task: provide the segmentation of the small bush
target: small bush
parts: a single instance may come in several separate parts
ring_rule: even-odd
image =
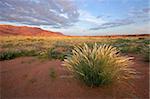
[[[144,39],[141,41],[145,44],[150,44],[150,39]]]
[[[134,69],[133,69],[128,66],[132,63],[130,59],[131,59],[130,57],[122,56],[119,53],[115,47],[104,45],[99,46],[96,44],[91,48],[85,44],[83,45],[85,46],[76,46],[72,52],[72,55],[67,57],[68,58],[64,60],[64,64],[63,65],[65,66],[76,75],[74,76],[76,77],[82,81],[87,85],[92,87],[97,86],[108,84],[110,84],[114,82],[119,82],[126,81],[134,77],[135,73],[136,73]]]
[[[64,59],[66,56],[71,54],[71,50],[68,49],[63,47],[55,47],[57,48],[52,48],[48,50],[48,58],[51,59],[57,59],[64,60]]]
[[[132,41],[128,39],[122,39],[120,38],[116,40],[115,43],[128,43]]]
[[[6,44],[4,44],[3,43],[2,48],[10,48],[14,45],[10,43]]]
[[[51,49],[49,49],[48,52],[48,58],[51,59],[59,59],[63,60],[65,56],[64,54],[60,52],[53,48]]]
[[[122,53],[140,53],[141,49],[141,47],[137,45],[127,45],[129,46],[125,46],[119,47],[119,48]]]
[[[14,51],[7,51],[5,52],[1,52],[0,54],[0,58],[1,62],[3,60],[8,60],[13,59],[19,56],[19,53]]]
[[[38,51],[34,50],[23,50],[21,51],[20,52],[21,56],[37,56],[39,54]]]
[[[144,57],[144,61],[149,62],[150,60],[150,50],[149,46],[143,46],[141,52]]]
[[[0,55],[0,61],[4,60],[8,60],[13,59],[17,57],[24,56],[34,56],[38,54],[33,50],[28,50],[30,51],[26,50],[18,51],[9,50],[7,51],[1,52]]]

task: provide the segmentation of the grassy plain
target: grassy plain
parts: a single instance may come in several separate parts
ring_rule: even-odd
[[[72,53],[71,50],[73,49],[74,45],[83,45],[81,44],[86,43],[90,46],[91,46],[95,43],[99,44],[97,45],[108,44],[117,47],[121,52],[126,54],[128,53],[139,54],[143,55],[141,57],[149,58],[149,57],[145,55],[149,55],[149,50],[150,38],[148,37],[132,37],[114,38],[95,37],[40,37],[22,36],[1,36],[0,39],[0,60],[7,60],[12,59],[16,57],[25,56],[37,56],[41,58],[58,59],[62,60],[66,57],[65,56]],[[145,54],[141,53],[144,51]],[[147,60],[148,62],[148,59],[144,59]]]

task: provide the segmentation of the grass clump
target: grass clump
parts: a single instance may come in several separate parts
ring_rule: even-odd
[[[19,56],[19,53],[14,51],[4,51],[6,52],[1,52],[0,55],[0,61],[4,60],[8,60],[13,59]]]
[[[54,48],[52,48],[48,50],[48,58],[51,59],[58,59],[63,60],[65,56],[64,53],[59,51]]]
[[[137,54],[141,52],[141,46],[137,45],[128,45],[124,46],[118,47],[122,53],[136,53]]]
[[[128,43],[132,41],[128,39],[122,39],[120,38],[116,40],[115,43]]]
[[[53,79],[55,79],[57,77],[56,70],[54,68],[50,68],[49,72],[49,76]]]
[[[47,53],[48,53],[48,58],[51,59],[55,59],[64,60],[64,59],[66,56],[71,54],[71,50],[67,48],[61,47],[56,47],[49,49]]]
[[[17,57],[24,56],[36,56],[37,55],[36,51],[32,50],[21,50],[17,51],[13,50],[8,50],[6,51],[0,52],[0,61],[13,59]]]
[[[143,46],[141,52],[144,58],[144,61],[149,62],[150,60],[150,47],[148,46]]]
[[[106,45],[102,45],[98,46],[96,43],[92,48],[86,45],[85,43],[84,46],[76,46],[72,51],[72,55],[66,59],[64,60],[64,64],[62,64],[68,68],[68,69],[74,73],[76,77],[82,81],[87,85],[91,87],[103,85],[110,84],[114,82],[119,82],[126,81],[134,77],[135,73],[136,73],[134,69],[130,68],[129,64],[130,66],[131,62],[132,64],[131,57],[121,56],[116,48],[111,46]]]

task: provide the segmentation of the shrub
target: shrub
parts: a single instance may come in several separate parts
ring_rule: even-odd
[[[48,50],[48,58],[53,59],[57,59],[64,60],[64,59],[66,56],[71,54],[71,50],[67,48],[61,47],[55,47],[57,48],[52,48]]]
[[[140,53],[141,49],[141,47],[137,45],[129,45],[120,47],[119,48],[122,53]]]
[[[143,46],[141,52],[144,57],[144,61],[149,62],[150,60],[150,50],[149,46]]]
[[[65,55],[63,55],[65,54],[58,51],[54,48],[52,48],[48,50],[48,58],[51,59],[58,59],[63,60]]]
[[[144,39],[141,41],[145,44],[150,44],[150,39]]]
[[[108,84],[110,84],[114,82],[119,82],[126,81],[134,77],[135,73],[136,73],[134,69],[133,69],[129,66],[132,62],[130,57],[125,56],[121,56],[117,49],[114,47],[106,45],[101,45],[99,46],[96,44],[91,48],[85,44],[83,45],[85,46],[76,46],[72,51],[72,55],[67,57],[68,58],[64,60],[64,64],[62,64],[68,68],[68,69],[74,73],[76,78],[80,79],[82,81],[87,85],[92,87],[97,86]]]
[[[32,50],[22,50],[16,51],[12,50],[8,50],[8,51],[1,52],[0,55],[0,61],[4,60],[8,60],[13,59],[17,57],[24,56],[33,56],[37,55],[36,51]]]
[[[116,40],[115,43],[128,43],[132,41],[128,39],[122,39],[120,38]]]
[[[10,43],[6,44],[4,44],[3,43],[2,48],[10,48],[14,45]]]
[[[20,55],[18,54],[20,53],[13,51],[8,51],[4,52],[1,52],[0,55],[0,60],[2,61],[3,60],[7,60],[15,58]]]
[[[34,50],[22,50],[21,52],[21,56],[36,56],[40,53],[38,51]]]

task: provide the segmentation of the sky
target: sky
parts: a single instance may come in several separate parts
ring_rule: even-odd
[[[66,35],[90,36],[101,35],[114,35],[135,34],[149,34],[149,30],[150,14],[150,1],[148,0],[0,0],[0,24],[5,24],[21,26],[26,26],[39,27],[43,29],[53,31],[60,32]]]

